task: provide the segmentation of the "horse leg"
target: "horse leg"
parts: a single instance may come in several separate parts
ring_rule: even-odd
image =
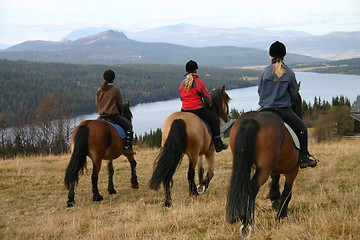
[[[108,166],[109,179],[108,182],[108,190],[109,194],[116,194],[116,191],[114,187],[113,180],[114,171],[113,164],[112,160],[110,160],[107,166]]]
[[[163,183],[164,187],[165,197],[165,201],[164,206],[169,207],[171,206],[172,199],[171,198],[170,182],[173,182],[171,181],[164,181]]]
[[[297,175],[299,169],[297,168],[296,167],[293,171],[287,174],[285,174],[285,181],[284,188],[281,195],[280,207],[277,215],[276,219],[280,221],[281,219],[286,217],[287,215],[288,205],[291,199],[292,195],[292,189],[293,183]]]
[[[98,175],[100,171],[101,167],[101,159],[97,165],[94,160],[93,165],[93,170],[91,178],[92,182],[93,202],[94,201],[102,201],[103,199],[103,197],[99,194],[98,187]]]
[[[137,179],[137,175],[136,168],[137,163],[134,158],[133,155],[128,155],[127,158],[130,164],[131,168],[131,177],[130,181],[131,183],[131,187],[136,189],[139,188],[139,184]]]
[[[280,203],[280,199],[281,195],[280,193],[279,186],[280,175],[273,175],[275,176],[271,176],[270,188],[268,196],[270,199],[272,203],[272,209],[278,211]]]
[[[75,192],[74,191],[75,187],[75,183],[71,183],[69,188],[68,199],[67,203],[67,207],[73,207],[75,204],[75,199],[74,201],[75,196]]]
[[[208,166],[208,170],[207,175],[205,181],[205,188],[207,189],[209,185],[209,184],[212,179],[214,175],[214,153],[212,153],[212,154],[208,156],[207,154],[206,157]]]
[[[205,184],[204,175],[204,168],[202,162],[202,156],[200,156],[199,159],[199,164],[198,162],[199,167],[198,170],[199,184],[202,185],[200,184]]]
[[[195,182],[195,170],[197,161],[197,157],[193,158],[190,158],[189,156],[189,163],[188,174],[189,190],[189,194],[197,196],[198,194],[197,188]]]
[[[249,184],[250,194],[248,204],[248,211],[247,215],[242,221],[245,226],[249,224],[253,226],[254,222],[255,200],[260,188],[267,180],[269,176],[269,172],[259,169],[257,169],[254,175],[250,181]]]

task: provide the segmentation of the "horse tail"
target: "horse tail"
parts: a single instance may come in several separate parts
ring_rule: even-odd
[[[171,181],[177,167],[181,161],[185,151],[187,142],[186,125],[183,119],[175,119],[172,123],[168,136],[165,142],[163,147],[157,157],[156,157],[154,170],[151,178],[149,182],[149,188],[154,190],[158,190],[162,182],[167,183]]]
[[[74,148],[71,156],[70,161],[66,169],[64,181],[66,187],[69,191],[70,186],[74,184],[77,184],[79,179],[79,173],[83,174],[85,167],[86,169],[86,158],[88,151],[88,142],[89,130],[88,126],[79,126],[74,139]]]
[[[256,137],[259,127],[258,122],[254,119],[244,119],[241,123],[236,135],[233,157],[233,166],[229,190],[227,198],[226,213],[226,221],[230,223],[235,223],[239,219],[244,220],[248,215],[249,208],[250,188],[249,184],[250,180],[251,169],[254,159],[254,149]]]

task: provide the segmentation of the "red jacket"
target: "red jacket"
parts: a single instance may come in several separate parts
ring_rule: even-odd
[[[193,75],[193,77],[194,81],[190,90],[191,91],[187,91],[184,87],[184,84],[185,80],[182,81],[179,87],[179,92],[180,98],[182,102],[182,109],[185,110],[189,109],[193,109],[195,110],[200,108],[203,107],[203,102],[201,97],[199,93],[204,95],[204,96],[209,98],[210,101],[211,99],[210,94],[207,89],[205,84],[199,79],[197,75]]]

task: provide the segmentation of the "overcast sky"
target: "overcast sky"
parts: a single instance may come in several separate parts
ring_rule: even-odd
[[[238,27],[261,28],[272,30],[299,30],[316,35],[320,35],[335,31],[360,31],[360,0],[343,0],[339,1],[321,0],[252,0],[246,1],[236,0],[125,0],[22,0],[0,0],[0,43],[12,45],[29,40],[47,40],[58,41],[74,30],[91,27],[104,27],[117,30],[136,31],[143,30],[155,27],[185,23],[202,26],[234,28]]]

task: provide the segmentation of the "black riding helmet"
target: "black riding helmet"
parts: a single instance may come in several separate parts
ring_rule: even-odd
[[[191,73],[195,73],[198,68],[198,66],[196,62],[192,60],[191,60],[187,62],[185,68],[186,66],[186,72]]]
[[[106,70],[103,75],[104,80],[108,82],[113,82],[115,78],[115,73],[110,69],[108,70]]]
[[[279,57],[283,58],[286,54],[286,48],[284,44],[278,41],[275,42],[270,46],[269,51],[269,55],[274,58]]]

